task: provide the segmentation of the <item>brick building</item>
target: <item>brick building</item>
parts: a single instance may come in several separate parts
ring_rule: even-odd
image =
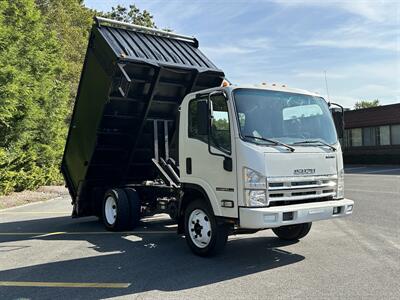
[[[400,164],[400,104],[393,104],[364,109],[345,111],[345,131],[343,143],[344,155],[345,163],[392,164]]]

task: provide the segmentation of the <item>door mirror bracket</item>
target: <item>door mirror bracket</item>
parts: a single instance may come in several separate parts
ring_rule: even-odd
[[[344,125],[345,127],[344,120],[344,107],[336,103],[331,103],[333,102],[329,103],[329,106],[333,106],[332,105],[336,106],[340,109],[339,111],[335,110],[332,108],[330,108],[334,122],[336,128],[337,134],[339,139],[343,138],[344,134]]]

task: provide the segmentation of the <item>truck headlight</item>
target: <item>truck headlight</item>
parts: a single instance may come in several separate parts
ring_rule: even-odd
[[[338,179],[337,186],[337,190],[335,199],[343,199],[344,197],[344,169],[341,169],[338,173]]]
[[[266,189],[266,177],[257,172],[253,170],[248,168],[244,168],[244,187],[247,189]]]
[[[267,204],[266,190],[245,190],[245,198],[246,206],[266,206]]]
[[[246,206],[264,206],[268,205],[266,188],[267,186],[266,177],[257,172],[253,170],[248,168],[244,168],[243,171],[244,189],[245,187],[244,194],[244,198]]]

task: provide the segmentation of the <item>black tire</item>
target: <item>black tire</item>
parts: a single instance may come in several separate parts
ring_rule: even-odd
[[[140,222],[141,216],[141,202],[139,197],[138,194],[135,189],[131,188],[125,188],[124,190],[128,198],[130,207],[130,229],[132,229],[138,226]]]
[[[312,224],[313,223],[301,223],[303,224],[298,224],[283,226],[275,228],[272,228],[272,230],[280,239],[289,241],[293,241],[298,240],[306,236],[309,232],[311,228]]]
[[[114,231],[119,231],[128,230],[131,222],[130,217],[130,207],[128,197],[123,189],[115,188],[117,189],[112,189],[107,191],[104,198],[103,202],[102,211],[102,216],[103,222],[107,230]],[[115,208],[114,209],[116,214],[115,215],[114,222],[111,221],[110,213],[106,214],[106,204],[108,201],[113,202],[107,199],[112,198],[114,199]]]
[[[185,230],[185,238],[189,247],[195,255],[204,256],[212,256],[217,254],[221,252],[226,244],[228,236],[229,228],[227,224],[218,224],[217,220],[212,211],[204,200],[201,199],[197,199],[188,204],[185,210],[184,226]],[[189,219],[191,215],[195,210],[200,210],[204,212],[208,219],[211,226],[210,240],[208,244],[203,248],[198,246],[194,243],[190,234],[191,230],[193,230],[191,223],[189,225]]]

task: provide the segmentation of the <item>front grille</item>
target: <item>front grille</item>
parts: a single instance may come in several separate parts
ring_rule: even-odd
[[[292,182],[291,185],[293,186],[297,186],[312,185],[316,185],[317,183],[317,181],[301,181],[299,182]]]
[[[332,199],[335,194],[337,183],[337,175],[325,175],[323,176],[295,177],[271,177],[267,179],[268,185],[268,193],[269,205],[273,206],[294,204],[323,201],[327,199]]]
[[[295,192],[291,193],[292,196],[296,196],[311,195],[316,195],[317,193],[317,191],[308,191],[306,192]]]
[[[273,182],[269,183],[269,186],[272,187],[279,187],[283,186],[283,183],[281,182]]]
[[[284,196],[284,194],[282,193],[274,193],[269,196],[271,198],[279,198]]]
[[[315,198],[299,200],[295,201],[270,201],[269,207],[284,206],[294,204],[300,204],[318,202],[329,201],[333,200],[333,197],[331,196],[329,197]]]

